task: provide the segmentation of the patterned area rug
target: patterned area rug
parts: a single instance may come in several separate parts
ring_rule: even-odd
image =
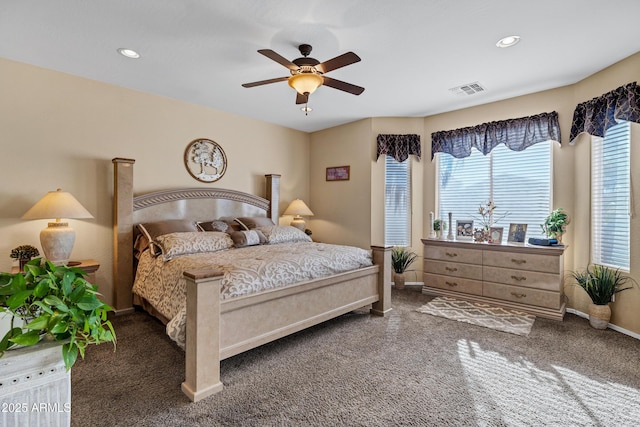
[[[425,313],[458,321],[472,324],[501,331],[523,336],[528,336],[535,319],[534,315],[515,310],[491,306],[487,304],[458,300],[447,297],[437,297],[425,305],[417,309],[418,312]]]

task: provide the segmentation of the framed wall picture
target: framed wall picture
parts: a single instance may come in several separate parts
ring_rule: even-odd
[[[335,167],[326,167],[326,181],[333,181],[350,180],[350,166],[339,166]]]
[[[208,139],[197,139],[190,142],[187,146],[184,153],[184,164],[189,174],[198,181],[208,183],[218,181],[224,174],[227,167],[227,159],[222,147],[212,140]]]
[[[523,224],[511,223],[509,227],[508,237],[507,241],[510,243],[524,243],[526,235],[527,228],[527,224]]]
[[[456,220],[456,240],[471,240],[473,236],[473,226],[474,220]]]
[[[490,226],[488,243],[495,244],[500,244],[502,243],[503,233],[503,227],[491,227]]]

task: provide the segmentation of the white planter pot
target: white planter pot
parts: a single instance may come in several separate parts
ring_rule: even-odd
[[[0,411],[0,425],[8,427],[19,426],[69,426],[71,415],[71,393],[70,372],[66,371],[62,357],[61,342],[43,342],[35,346],[6,351],[0,359]]]

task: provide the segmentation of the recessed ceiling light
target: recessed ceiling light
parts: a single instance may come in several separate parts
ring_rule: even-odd
[[[140,54],[137,52],[131,49],[123,48],[119,48],[117,51],[122,55],[128,58],[135,59],[136,59],[140,58]]]
[[[503,38],[499,40],[496,44],[497,47],[501,48],[505,48],[510,47],[516,44],[520,41],[520,36],[515,35],[511,35]]]

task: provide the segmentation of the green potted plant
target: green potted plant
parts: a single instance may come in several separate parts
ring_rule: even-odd
[[[558,243],[562,243],[562,236],[566,231],[566,226],[570,223],[570,219],[567,213],[561,208],[557,208],[550,213],[545,219],[544,222],[541,226],[542,230],[547,237],[557,239]]]
[[[16,274],[0,273],[0,312],[8,313],[11,317],[11,326],[0,342],[0,357],[8,350],[19,346],[26,347],[35,345],[42,339],[53,340],[61,343],[63,359],[67,370],[71,368],[80,354],[83,359],[87,345],[109,342],[116,344],[116,334],[106,314],[112,309],[98,298],[97,286],[91,284],[85,280],[83,271],[79,268],[55,265],[47,260],[44,264],[40,258],[34,258],[26,264],[23,271]]]
[[[405,247],[393,247],[391,255],[391,261],[394,272],[394,284],[397,289],[404,289],[405,282],[405,278],[404,274],[417,257],[417,255],[409,249]]]
[[[607,329],[611,315],[611,309],[609,305],[616,293],[632,288],[632,286],[625,286],[629,283],[634,284],[633,279],[622,274],[619,268],[617,269],[595,264],[581,271],[571,273],[572,277],[576,280],[578,286],[585,290],[592,302],[589,307],[589,318],[591,326],[597,329]]]
[[[25,264],[30,260],[35,257],[39,256],[39,252],[37,248],[33,246],[29,245],[21,245],[11,250],[10,257],[19,261],[19,267],[22,272]]]
[[[443,238],[444,236],[443,232],[446,231],[447,227],[446,221],[445,221],[441,219],[435,219],[433,225],[434,230],[436,234],[436,238]]]

